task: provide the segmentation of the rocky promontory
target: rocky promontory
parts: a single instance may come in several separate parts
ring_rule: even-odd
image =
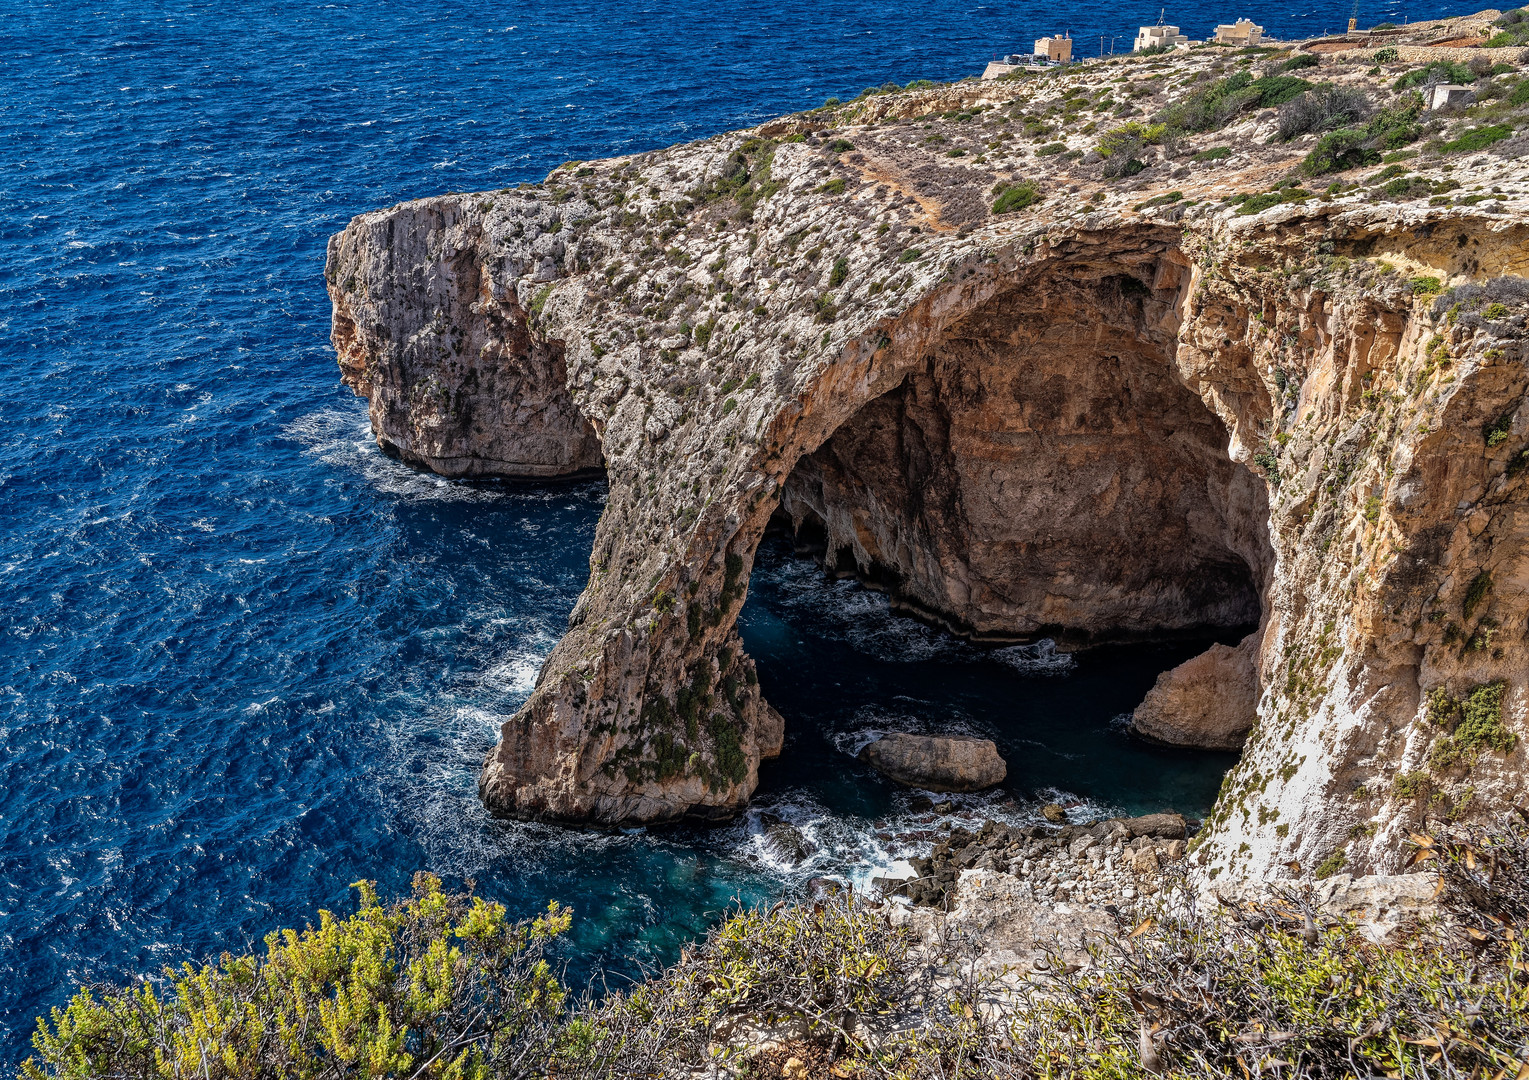
[[[1529,379],[1529,194],[1522,172],[1529,90],[1516,59],[1443,74],[1471,80],[1475,101],[1430,113],[1420,95],[1441,70],[1378,56],[1204,49],[981,82],[893,89],[668,150],[563,166],[538,185],[421,200],[360,216],[331,241],[326,275],[343,378],[368,401],[379,446],[402,459],[450,476],[554,477],[604,467],[610,490],[590,559],[590,580],[530,697],[485,760],[480,792],[493,813],[570,822],[633,823],[736,814],[784,734],[734,626],[760,538],[773,519],[828,566],[885,590],[896,607],[978,641],[1056,640],[1062,648],[1212,632],[1242,644],[1167,673],[1135,722],[1155,739],[1243,749],[1188,858],[1205,877],[1394,871],[1406,833],[1431,816],[1465,821],[1525,799]]]

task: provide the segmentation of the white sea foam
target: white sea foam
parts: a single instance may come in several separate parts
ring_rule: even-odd
[[[990,650],[988,654],[994,660],[1027,674],[1052,675],[1068,675],[1076,666],[1076,660],[1072,654],[1060,651],[1052,639],[1043,639],[1034,643]]]
[[[441,477],[418,471],[383,455],[376,445],[364,407],[359,404],[351,408],[327,407],[288,423],[282,430],[283,436],[304,446],[307,454],[330,466],[357,473],[378,490],[386,494],[424,500],[477,501],[499,497],[498,490],[453,482]]]

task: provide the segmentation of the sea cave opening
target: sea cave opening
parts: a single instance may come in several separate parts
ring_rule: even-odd
[[[1174,374],[1178,269],[1154,263],[1077,263],[992,296],[955,321],[894,388],[864,405],[794,466],[762,550],[751,591],[789,606],[783,576],[807,588],[782,558],[809,556],[829,572],[818,587],[881,592],[891,611],[925,624],[919,673],[885,667],[819,643],[787,661],[757,612],[741,624],[768,699],[786,714],[788,742],[782,767],[795,773],[812,766],[792,761],[792,731],[848,683],[836,717],[797,737],[852,750],[859,728],[996,733],[1010,760],[1009,792],[1068,791],[1127,809],[1205,810],[1233,756],[1151,745],[1119,728],[1159,674],[1217,643],[1233,645],[1259,626],[1271,564],[1264,481],[1229,457],[1226,426]],[[971,690],[919,691],[955,679]]]

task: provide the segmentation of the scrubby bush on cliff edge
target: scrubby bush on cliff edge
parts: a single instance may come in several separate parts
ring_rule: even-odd
[[[977,964],[981,943],[953,934],[923,941],[875,907],[841,897],[736,914],[662,975],[621,994],[569,1003],[541,951],[569,923],[560,908],[533,923],[509,924],[496,904],[443,894],[435,880],[423,877],[413,899],[383,909],[365,889],[357,916],[269,939],[267,954],[174,973],[165,985],[84,993],[40,1029],[22,1076],[128,1077],[673,1077],[709,1062],[741,1076],[766,1073],[744,1054],[749,1028],[771,1030],[828,1076],[868,1078],[1346,1076],[1462,1077],[1517,1080],[1529,1071],[1529,959],[1521,937],[1529,922],[1529,812],[1493,830],[1414,838],[1414,861],[1437,870],[1459,930],[1422,927],[1402,945],[1376,946],[1351,925],[1319,925],[1301,892],[1205,911],[1179,886],[1118,917],[1118,931],[1081,971],[1053,956],[1048,977],[1014,987]]]
[[[463,1080],[541,1075],[565,1012],[566,993],[543,955],[546,945],[569,926],[569,912],[553,904],[547,915],[528,922],[510,922],[502,905],[444,892],[437,878],[420,874],[411,898],[383,907],[369,883],[359,883],[360,910],[345,920],[321,910],[319,926],[267,935],[265,955],[223,956],[215,963],[166,969],[163,980],[133,987],[87,986],[33,1036],[34,1053],[18,1073],[27,1080],[49,1077],[220,1078],[412,1077]]]

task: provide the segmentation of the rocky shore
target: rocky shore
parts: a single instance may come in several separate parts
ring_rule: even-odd
[[[1098,905],[1128,901],[1157,892],[1157,878],[1164,865],[1184,860],[1191,824],[1179,814],[1155,814],[1132,818],[1112,818],[1090,825],[1006,827],[988,819],[976,833],[957,827],[935,845],[930,855],[909,860],[918,876],[906,881],[877,880],[887,895],[906,897],[915,904],[949,910],[954,904],[959,881],[964,871],[998,871],[1023,881],[1036,900]]]

